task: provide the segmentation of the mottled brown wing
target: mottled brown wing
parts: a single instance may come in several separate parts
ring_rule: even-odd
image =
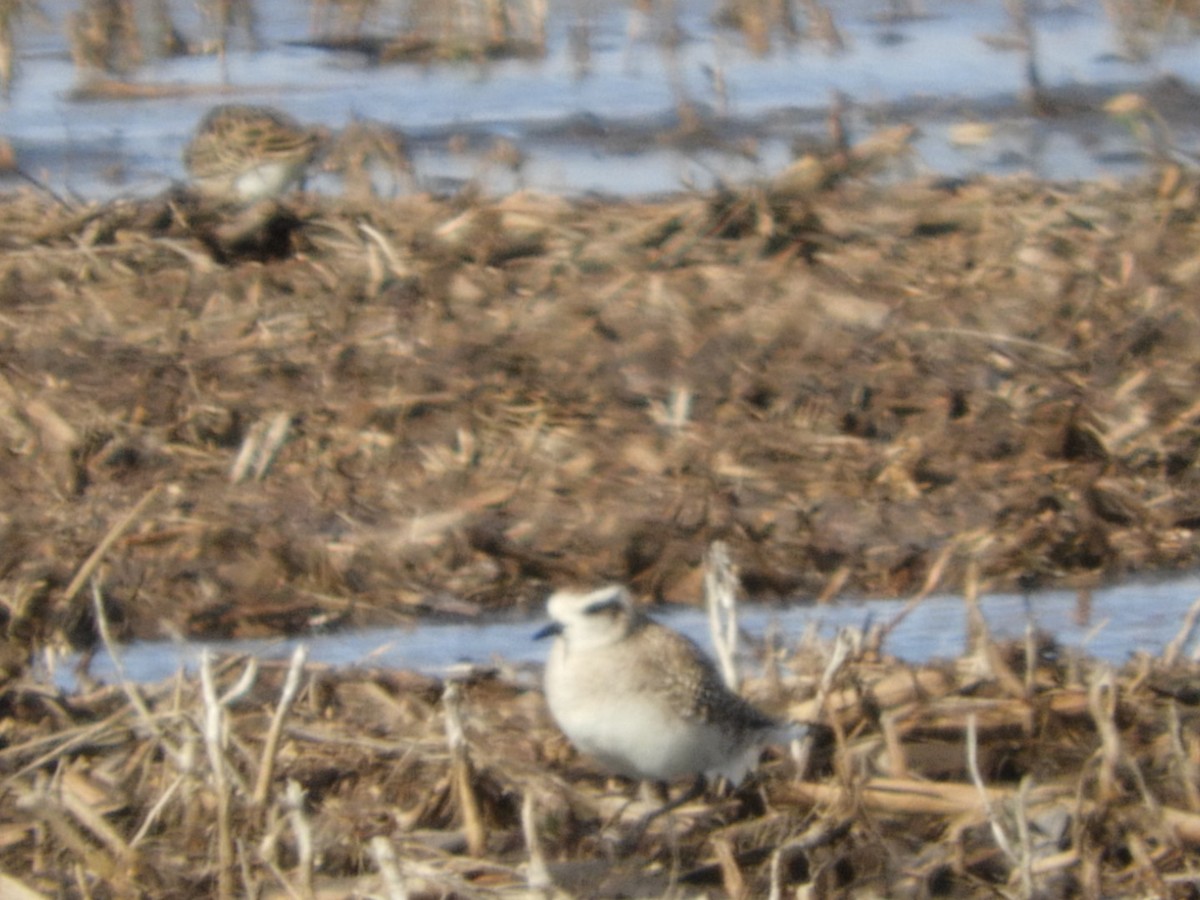
[[[659,690],[665,689],[672,698],[673,705],[686,718],[706,721],[721,720],[739,729],[750,730],[770,728],[778,724],[775,720],[763,713],[743,698],[727,688],[715,665],[692,640],[647,618],[637,627],[653,649],[654,668],[647,673],[646,681],[653,680]]]

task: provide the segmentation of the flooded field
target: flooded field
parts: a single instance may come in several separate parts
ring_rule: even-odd
[[[1200,212],[1192,4],[1056,3],[365,3],[184,6],[87,2],[0,6],[0,74],[10,86],[0,128],[0,750],[0,895],[5,897],[1080,896],[1194,897],[1199,846],[1195,573],[1200,560]],[[716,546],[735,566],[747,625],[745,694],[765,711],[804,726],[741,786],[720,785],[643,830],[637,822],[657,804],[574,748],[550,720],[526,639],[550,590],[622,582],[648,606],[699,603]],[[183,188],[182,148],[207,108],[231,100],[273,104],[330,138],[305,190],[241,203]],[[699,636],[699,614],[685,609],[669,621]]]
[[[298,0],[258,0],[252,32],[232,21],[223,57],[213,9],[145,1],[131,5],[143,62],[129,65],[127,48],[81,43],[79,18],[66,3],[44,3],[45,18],[26,14],[16,30],[17,70],[0,125],[24,169],[53,188],[93,198],[153,194],[181,179],[180,152],[191,129],[210,105],[229,98],[275,104],[305,121],[338,130],[359,119],[379,122],[404,133],[415,179],[383,159],[370,175],[382,194],[415,190],[453,191],[472,181],[498,193],[524,186],[565,194],[648,195],[725,182],[740,184],[780,172],[797,152],[828,140],[828,109],[837,102],[854,140],[884,125],[916,124],[909,174],[1029,173],[1054,180],[1137,174],[1149,159],[1190,153],[1200,136],[1191,84],[1200,75],[1188,6],[1086,2],[1030,4],[1028,17],[1013,16],[1021,4],[932,0],[920,3],[849,2],[797,5],[686,0],[641,4],[577,0],[546,5],[510,2],[508,20],[489,27],[483,4],[399,2],[305,4]],[[1135,115],[1107,112],[1104,105],[1127,91],[1145,100]],[[312,185],[336,194],[344,185],[327,172]],[[89,13],[102,23],[104,5],[95,1]],[[164,14],[177,40],[164,39]]]

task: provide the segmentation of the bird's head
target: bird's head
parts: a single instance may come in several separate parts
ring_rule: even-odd
[[[621,585],[612,585],[587,593],[560,591],[555,593],[548,599],[547,610],[552,622],[535,635],[535,639],[560,635],[572,648],[599,647],[619,641],[627,635],[635,617],[635,609],[629,592]]]

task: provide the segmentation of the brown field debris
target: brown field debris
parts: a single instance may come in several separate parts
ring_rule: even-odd
[[[443,679],[410,673],[307,665],[302,650],[288,664],[205,657],[199,673],[144,687],[126,683],[66,693],[17,677],[0,684],[0,886],[7,897],[199,896],[322,897],[679,896],[962,897],[1192,896],[1200,826],[1195,664],[1142,659],[1118,671],[1032,635],[1025,644],[997,645],[980,632],[968,657],[915,669],[877,654],[862,636],[844,632],[833,646],[807,642],[774,646],[767,660],[767,676],[747,683],[756,703],[813,726],[790,748],[774,748],[748,782],[687,804],[639,834],[635,823],[659,801],[630,801],[631,789],[577,755],[555,729],[528,671],[476,670]]]
[[[1160,184],[1055,186],[1017,179],[870,185],[802,162],[764,187],[652,202],[421,196],[362,203],[311,197],[229,213],[180,197],[79,207],[14,193],[0,209],[0,491],[0,608],[9,637],[29,644],[58,635],[81,647],[96,639],[87,582],[97,581],[116,637],[255,635],[407,621],[434,611],[471,614],[513,606],[533,609],[551,586],[619,580],[656,599],[696,600],[704,548],[716,538],[729,543],[750,596],[763,599],[959,588],[972,564],[989,586],[1095,583],[1132,573],[1192,567],[1197,563],[1200,325],[1193,295],[1200,280],[1197,182],[1174,170]],[[867,163],[859,152],[840,161],[845,175]]]

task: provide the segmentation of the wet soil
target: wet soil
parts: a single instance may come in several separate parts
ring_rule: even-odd
[[[245,211],[209,208],[181,193],[148,201],[72,206],[20,191],[0,205],[0,593],[7,634],[24,644],[61,637],[77,647],[95,642],[97,594],[118,637],[280,634],[536,607],[551,587],[623,580],[649,600],[697,601],[703,551],[717,538],[728,543],[750,597],[793,601],[856,594],[902,596],[935,586],[955,590],[973,568],[992,587],[1086,584],[1197,565],[1200,325],[1193,295],[1200,280],[1200,185],[1177,167],[1135,184],[1048,184],[1018,178],[884,183],[865,176],[905,138],[888,132],[846,154],[803,158],[772,181],[748,189],[649,201],[568,201],[530,194],[354,201],[305,195]]]

